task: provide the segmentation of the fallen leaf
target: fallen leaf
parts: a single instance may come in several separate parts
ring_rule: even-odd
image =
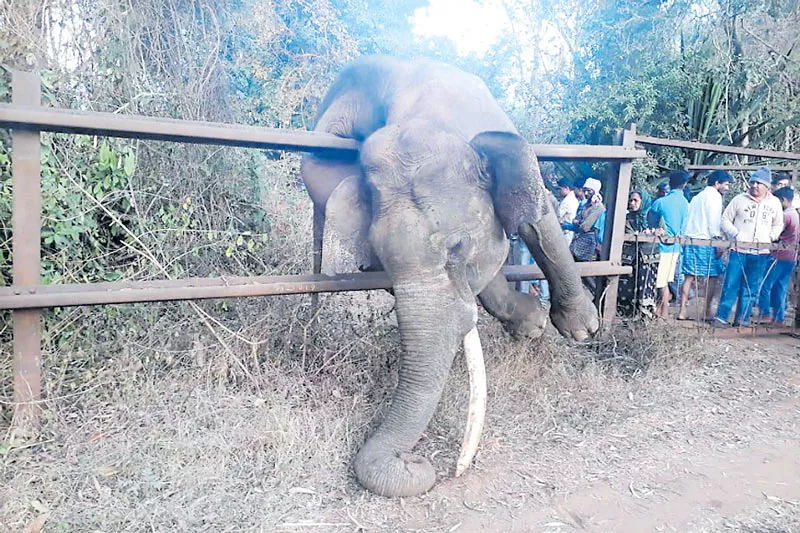
[[[49,518],[49,514],[41,514],[31,522],[25,530],[25,533],[41,533],[42,530],[46,522]]]
[[[94,468],[94,472],[103,477],[110,477],[116,475],[121,471],[118,468],[110,465],[106,466],[102,466],[95,469]]]
[[[46,505],[35,499],[30,502],[31,506],[37,511],[41,514],[45,515],[49,514],[49,510]]]
[[[313,495],[317,493],[314,490],[300,487],[294,487],[289,490],[290,495],[291,494],[306,494]]]

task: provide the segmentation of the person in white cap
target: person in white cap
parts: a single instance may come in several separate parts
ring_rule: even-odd
[[[781,203],[771,192],[771,171],[766,167],[761,167],[750,176],[748,192],[737,195],[724,210],[721,223],[721,230],[737,243],[731,250],[724,278],[722,291],[716,317],[713,326],[718,327],[730,327],[729,319],[733,306],[737,305],[734,325],[749,326],[752,311],[755,304],[770,261],[770,249],[748,247],[746,243],[771,243],[778,239],[783,229],[784,223],[783,209]]]
[[[570,246],[570,250],[577,261],[592,261],[596,259],[597,249],[602,240],[601,229],[602,216],[606,213],[600,192],[601,188],[601,182],[594,178],[587,178],[582,188],[586,199],[586,204],[578,213],[573,223],[563,223],[561,228],[575,232]]]

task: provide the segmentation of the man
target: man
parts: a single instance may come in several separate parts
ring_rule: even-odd
[[[676,170],[668,174],[670,192],[654,202],[648,215],[648,223],[651,228],[657,228],[657,234],[671,237],[682,236],[688,212],[688,202],[683,193],[683,189],[688,181],[689,175],[686,171]],[[656,287],[661,293],[661,299],[656,310],[656,317],[667,318],[669,314],[669,304],[670,300],[669,283],[674,280],[680,249],[680,243],[669,244],[659,243],[660,258],[657,274]]]
[[[573,189],[573,184],[571,180],[567,178],[560,178],[557,183],[559,188],[559,194],[561,197],[557,213],[560,224],[567,224],[573,222],[577,215],[579,201]],[[570,245],[575,232],[565,229],[563,232],[567,244]]]
[[[726,171],[716,170],[709,175],[705,189],[696,195],[689,204],[688,213],[684,235],[693,239],[712,239],[722,237],[720,228],[723,204],[722,196],[728,192],[732,178]],[[679,320],[687,320],[687,308],[692,285],[700,277],[706,287],[704,319],[712,319],[711,310],[711,303],[716,291],[718,276],[722,274],[723,267],[721,257],[721,251],[708,245],[697,245],[689,243],[683,249],[682,271],[684,275],[684,281],[681,290],[681,298]]]
[[[784,228],[780,235],[778,242],[785,245],[786,249],[772,251],[771,260],[766,278],[760,293],[758,306],[761,320],[770,322],[777,325],[782,325],[784,321],[790,280],[798,257],[797,250],[800,239],[800,216],[793,206],[794,192],[790,187],[782,187],[772,193],[780,200],[783,210]]]
[[[580,180],[575,182],[576,185],[573,191],[578,201],[578,207],[576,215],[577,216],[585,206],[587,202],[587,197],[583,188],[583,182],[586,180]],[[577,185],[580,183],[580,186]]]
[[[776,173],[772,188],[774,192],[782,188],[787,187],[793,192],[794,196],[792,203],[792,207],[797,210],[800,210],[800,195],[796,194],[793,188],[792,180],[789,174],[785,172]]]
[[[779,200],[770,192],[771,182],[771,171],[766,167],[761,167],[749,177],[749,191],[737,195],[724,210],[721,223],[721,229],[730,239],[743,243],[770,243],[778,239],[783,229],[783,209]],[[716,317],[713,326],[718,327],[730,327],[728,320],[734,304],[737,304],[734,325],[748,326],[753,308],[766,272],[770,257],[769,249],[748,248],[747,244],[737,245],[731,249],[723,284],[722,292]]]
[[[669,181],[663,181],[657,185],[656,195],[656,199],[665,197],[670,191]]]

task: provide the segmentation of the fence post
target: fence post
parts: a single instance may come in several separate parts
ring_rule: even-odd
[[[41,262],[40,249],[41,227],[41,211],[40,132],[14,129],[12,139],[12,218],[13,284],[21,287],[41,284]],[[37,401],[41,399],[41,345],[42,331],[40,310],[13,311],[13,340],[14,360],[13,365],[15,410],[12,423],[16,434],[23,436],[32,436],[38,428],[40,411]],[[12,105],[41,106],[41,81],[38,73],[12,71]]]
[[[794,293],[795,297],[794,314],[794,327],[800,329],[800,270],[796,269],[795,270],[792,281],[792,290],[790,290],[790,294]],[[797,195],[796,185],[800,182],[800,172],[797,168],[793,168],[790,173],[791,179],[791,186]]]
[[[608,260],[614,265],[621,265],[625,226],[626,209],[632,176],[632,160],[620,162],[617,181],[609,183],[607,199],[607,211],[605,240]],[[610,326],[616,315],[619,280],[619,274],[607,278],[605,293],[605,301],[602,311],[603,319],[606,327]],[[635,148],[636,126],[633,122],[623,133],[622,146],[631,150]]]

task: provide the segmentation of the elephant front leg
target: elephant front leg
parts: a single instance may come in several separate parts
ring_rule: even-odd
[[[546,326],[547,316],[545,311],[538,300],[530,295],[521,293],[512,289],[502,272],[498,272],[489,284],[478,296],[481,303],[490,314],[502,322],[506,330],[515,336],[521,336],[536,339],[542,335]]]
[[[534,225],[524,222],[519,225],[519,234],[528,246],[536,262],[550,283],[551,299],[550,317],[553,324],[562,335],[577,340],[585,340],[595,334],[599,328],[599,320],[598,313],[591,299],[583,287],[573,258],[563,237],[561,228],[553,211],[548,209]]]

